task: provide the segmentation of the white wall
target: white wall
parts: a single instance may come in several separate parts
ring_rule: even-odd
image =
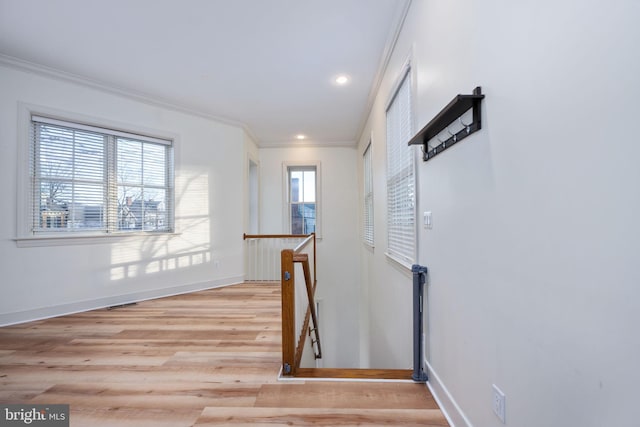
[[[640,144],[635,133],[640,97],[640,56],[636,54],[640,31],[640,3],[631,0],[578,2],[502,1],[445,1],[415,0],[412,5],[359,146],[360,153],[372,132],[374,143],[376,249],[373,253],[363,249],[363,264],[369,271],[371,364],[406,365],[407,357],[387,352],[387,343],[409,349],[409,335],[392,337],[392,331],[404,331],[408,324],[404,312],[410,310],[410,280],[387,263],[383,253],[386,242],[384,220],[384,105],[403,60],[413,50],[416,97],[415,132],[421,128],[458,93],[469,93],[477,84],[483,87],[483,129],[430,161],[418,161],[419,211],[433,211],[433,230],[418,229],[420,263],[429,266],[428,307],[428,359],[432,368],[431,379],[457,425],[465,425],[463,414],[473,426],[489,427],[503,425],[491,412],[491,383],[497,384],[506,394],[507,426],[637,426],[637,385],[639,381],[640,340],[635,328],[640,322],[639,226],[633,215],[640,210],[639,171]]]
[[[283,229],[283,162],[321,162],[321,204],[322,238],[317,243],[317,254],[318,282],[317,297],[321,299],[321,332],[324,367],[359,367],[359,276],[357,267],[359,254],[358,236],[357,201],[356,152],[353,148],[339,147],[322,148],[312,147],[260,148],[261,190],[261,221],[260,228],[262,233],[290,233]]]
[[[255,204],[253,198],[259,198],[259,147],[252,137],[245,133],[244,142],[246,155],[244,161],[244,170],[243,174],[245,181],[243,189],[244,195],[244,212],[245,216],[243,232],[250,234],[260,232],[257,229],[253,230],[259,221],[259,213],[260,209],[259,202]],[[250,163],[254,163],[256,169],[252,172],[250,170]],[[252,195],[252,192],[258,193],[256,195]],[[256,189],[251,187],[255,185]],[[254,179],[254,183],[250,182]]]
[[[243,215],[237,215],[244,205],[245,174],[242,166],[246,161],[245,135],[242,129],[153,104],[82,85],[78,83],[0,65],[0,176],[5,185],[5,201],[0,224],[0,269],[2,273],[2,297],[0,301],[0,324],[4,324],[145,298],[243,281]],[[153,129],[176,136],[176,236],[134,237],[115,242],[110,241],[81,245],[25,248],[16,246],[17,226],[17,180],[24,166],[17,164],[19,144],[28,143],[19,139],[18,103],[31,104],[137,128]]]

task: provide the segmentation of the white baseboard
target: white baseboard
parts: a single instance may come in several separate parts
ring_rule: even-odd
[[[433,368],[425,358],[424,362],[428,372],[428,377],[427,386],[447,419],[451,427],[473,427],[473,426],[457,403]]]
[[[172,287],[145,291],[71,303],[33,309],[22,311],[0,314],[0,327],[55,317],[109,307],[182,294],[221,287],[240,283],[244,282],[244,276],[238,276],[210,281]]]

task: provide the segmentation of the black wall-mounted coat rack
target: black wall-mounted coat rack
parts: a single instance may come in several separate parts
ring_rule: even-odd
[[[421,130],[409,141],[408,145],[412,145],[423,144],[423,160],[426,161],[434,157],[462,140],[471,134],[481,129],[481,100],[486,96],[481,91],[481,87],[477,86],[471,95],[458,95],[443,109]],[[462,116],[470,109],[472,109],[472,120],[469,124],[462,122]],[[450,132],[449,128],[457,119],[463,128],[455,133]],[[446,140],[441,140],[438,136],[445,128],[449,136]],[[439,145],[430,147],[428,142],[434,138],[438,138]]]

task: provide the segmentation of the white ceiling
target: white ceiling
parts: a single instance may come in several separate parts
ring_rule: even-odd
[[[82,77],[109,87],[148,97],[205,115],[242,125],[262,145],[294,142],[296,133],[306,134],[309,142],[323,144],[354,142],[366,116],[386,57],[410,0],[0,0],[0,54],[37,64]],[[342,88],[332,81],[340,73],[348,74],[352,81]]]

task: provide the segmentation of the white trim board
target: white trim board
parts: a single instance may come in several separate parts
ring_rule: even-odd
[[[63,304],[48,307],[44,307],[16,312],[0,314],[0,327],[50,318],[55,317],[131,303],[189,293],[237,284],[244,282],[244,276],[238,276],[210,281],[159,289],[145,291],[96,299]]]
[[[472,423],[471,423],[439,377],[429,362],[425,358],[424,362],[428,371],[428,380],[426,384],[451,427],[473,427]]]

